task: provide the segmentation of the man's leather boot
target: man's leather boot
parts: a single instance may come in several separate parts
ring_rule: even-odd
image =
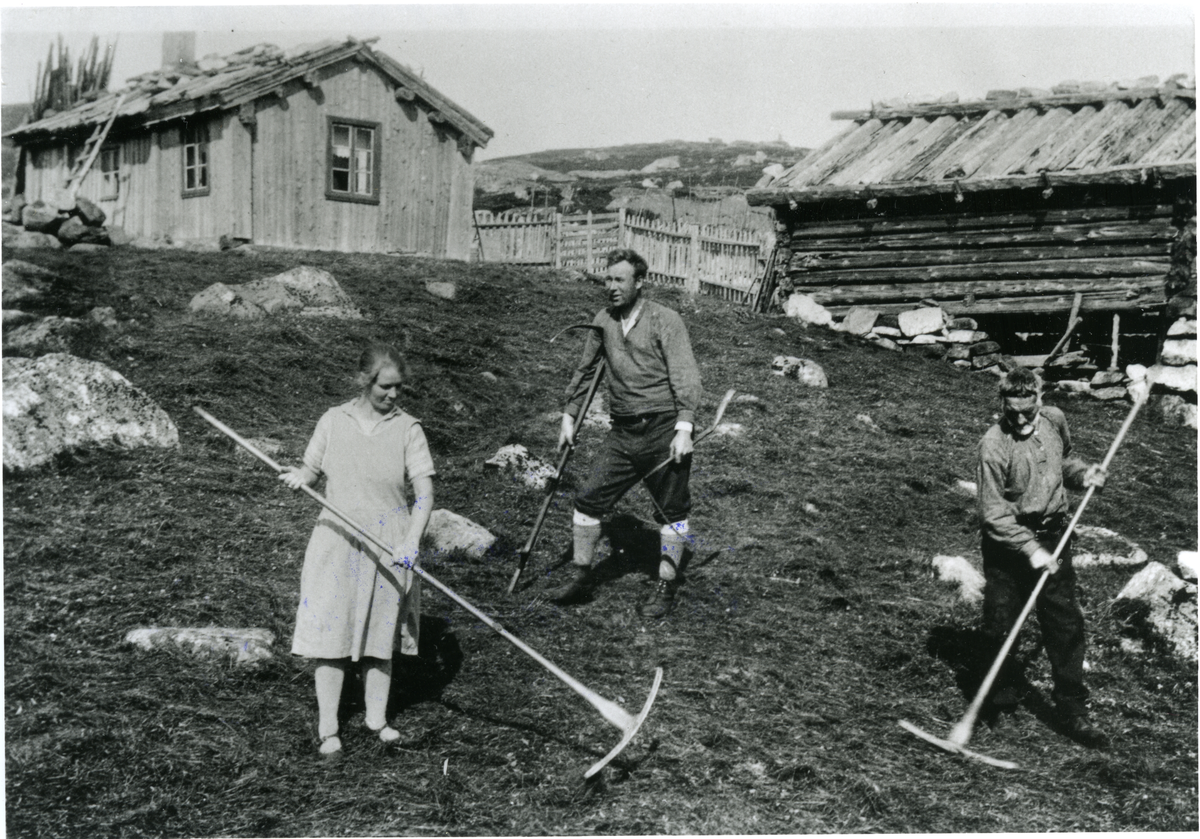
[[[675,597],[678,586],[678,580],[665,580],[659,579],[656,584],[650,596],[639,608],[639,613],[644,617],[652,619],[660,619],[666,617],[673,610],[675,603]]]
[[[547,590],[546,595],[548,599],[561,604],[574,602],[584,597],[589,591],[593,582],[593,569],[589,566],[575,565],[574,570],[574,578],[570,581],[557,587]]]

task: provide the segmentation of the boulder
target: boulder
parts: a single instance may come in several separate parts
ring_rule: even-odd
[[[94,254],[107,252],[110,248],[109,245],[85,242],[81,242],[67,247],[67,252],[79,254]]]
[[[1074,532],[1072,564],[1076,567],[1109,566],[1126,566],[1141,565],[1148,561],[1148,554],[1129,539],[1107,528],[1088,525],[1077,525]]]
[[[356,308],[352,307],[331,306],[307,307],[296,313],[300,317],[325,317],[343,320],[365,320],[365,316]]]
[[[974,319],[967,317],[959,317],[950,319],[946,326],[947,330],[953,331],[962,330],[974,331],[978,330],[978,323]]]
[[[108,244],[107,233],[99,228],[86,226],[78,217],[73,216],[65,221],[58,229],[56,236],[64,246],[69,248],[78,244]]]
[[[33,249],[46,248],[55,250],[62,249],[62,243],[54,236],[48,233],[28,230],[23,230],[7,244],[16,249]]]
[[[899,313],[898,317],[899,327],[904,336],[911,337],[922,334],[940,333],[944,329],[945,321],[942,309],[937,307],[926,307]]]
[[[224,661],[241,666],[254,665],[272,658],[272,648],[276,636],[268,630],[259,628],[189,627],[148,627],[130,630],[125,637],[126,643],[147,651],[160,650],[173,650],[201,660]]]
[[[1102,388],[1093,388],[1091,394],[1093,398],[1103,401],[1115,401],[1125,399],[1128,395],[1128,390],[1124,387],[1106,387]]]
[[[36,232],[54,234],[65,219],[55,208],[48,206],[40,200],[25,206],[22,211],[21,224],[27,232]]]
[[[230,317],[238,319],[256,319],[266,317],[266,311],[257,305],[244,300],[233,288],[220,283],[215,283],[194,296],[189,304],[190,311],[197,314]]]
[[[963,344],[949,344],[947,347],[947,358],[952,361],[961,360],[969,361],[970,355],[970,349],[969,345]]]
[[[871,336],[878,336],[892,338],[901,338],[903,335],[899,328],[885,325],[876,325],[871,331]]]
[[[513,476],[513,478],[528,487],[541,490],[545,488],[556,473],[555,467],[531,455],[524,445],[517,444],[502,446],[484,465],[491,468]]]
[[[1194,363],[1186,366],[1156,366],[1152,373],[1156,387],[1180,393],[1196,392],[1196,375],[1197,367]]]
[[[743,436],[745,430],[743,425],[737,423],[727,422],[723,422],[714,428],[713,433],[718,436],[725,436],[735,438]]]
[[[472,558],[482,558],[495,542],[497,538],[481,526],[464,517],[444,509],[435,509],[431,515],[425,536],[436,551],[446,553],[460,549]]]
[[[1061,380],[1055,383],[1055,388],[1060,391],[1073,394],[1086,393],[1090,393],[1091,389],[1090,383],[1085,381],[1069,380]]]
[[[58,453],[94,445],[113,445],[123,448],[150,446],[173,449],[179,445],[178,431],[169,416],[143,393],[121,375],[99,363],[59,353],[32,359],[9,357],[3,358],[3,464],[5,469],[28,469],[48,462]]]
[[[7,222],[0,222],[0,231],[2,231],[2,241],[4,246],[8,247],[12,247],[17,238],[24,232],[22,227],[18,224],[14,224]]]
[[[787,317],[798,319],[803,323],[821,326],[830,326],[833,320],[832,315],[825,307],[818,303],[810,296],[802,294],[792,294],[785,300],[784,311]]]
[[[302,300],[306,307],[338,307],[346,309],[354,309],[354,302],[329,272],[308,266],[298,267],[269,278],[283,286]]]
[[[1163,643],[1179,657],[1192,662],[1197,660],[1197,627],[1196,586],[1186,583],[1161,563],[1151,562],[1127,582],[1113,603],[1113,614],[1133,630]]]
[[[980,370],[999,365],[1001,360],[1001,355],[998,353],[989,353],[991,354],[975,355],[971,358],[971,367],[976,370]]]
[[[452,282],[426,281],[425,286],[427,292],[433,296],[441,299],[450,300],[454,300],[456,296],[457,290],[456,284]]]
[[[7,309],[2,309],[2,322],[4,329],[11,329],[34,321],[39,319],[37,315],[16,309]]]
[[[982,601],[985,582],[982,572],[964,557],[940,555],[934,557],[931,562],[939,581],[959,586],[959,597],[967,604],[975,605]]]
[[[978,497],[978,486],[976,482],[962,479],[957,479],[955,486],[955,490],[969,497],[974,498]]]
[[[874,327],[879,316],[879,312],[868,308],[855,306],[848,311],[841,325],[843,331],[860,336],[865,335]]]
[[[1158,399],[1157,406],[1159,414],[1164,424],[1170,426],[1197,429],[1197,405],[1189,402],[1177,394],[1163,394]]]
[[[970,345],[970,356],[973,358],[977,356],[998,354],[1001,348],[997,342],[991,341],[984,341]]]
[[[611,430],[612,422],[610,414],[606,406],[605,392],[598,389],[584,417],[583,428],[593,428],[605,431]],[[561,414],[555,415],[560,420]]]
[[[1105,370],[1103,371],[1097,371],[1091,378],[1090,383],[1093,388],[1098,388],[1123,384],[1126,375],[1121,371],[1117,370]]]
[[[3,351],[7,355],[34,357],[52,353],[64,353],[70,351],[72,338],[81,331],[82,325],[78,319],[55,316],[49,316],[5,332],[3,339]]]
[[[121,226],[110,226],[107,231],[111,246],[127,246],[133,243],[134,237],[130,234]]]
[[[23,194],[18,194],[9,198],[4,200],[4,207],[3,220],[7,222],[19,224],[21,222],[22,212],[26,204],[25,198]]]
[[[1177,565],[1180,577],[1187,581],[1195,583],[1198,578],[1198,572],[1200,572],[1200,554],[1195,551],[1180,551],[1177,558]]]
[[[974,344],[988,340],[988,334],[982,331],[965,329],[951,329],[943,336],[937,339],[947,343],[960,344]]]
[[[901,346],[891,339],[881,335],[878,336],[872,335],[867,338],[873,344],[887,350],[895,352],[902,352]]]
[[[913,345],[935,345],[939,343],[938,338],[934,335],[929,333],[925,333],[914,336],[909,343]]]
[[[43,198],[46,205],[63,213],[70,213],[74,211],[76,206],[76,197],[69,189],[63,188],[51,188],[43,190]]]
[[[825,373],[819,364],[813,361],[790,356],[777,356],[772,363],[773,370],[776,375],[794,378],[802,383],[813,387],[824,388],[828,387],[828,381]]]
[[[1161,362],[1166,365],[1176,366],[1193,365],[1197,363],[1197,342],[1195,338],[1185,339],[1174,338],[1164,341],[1161,356]]]
[[[89,311],[88,316],[90,320],[107,328],[115,328],[118,324],[114,307],[96,307]]]
[[[106,215],[102,209],[94,203],[85,197],[77,196],[75,200],[74,211],[84,224],[90,227],[101,227],[107,219]]]
[[[269,315],[296,312],[306,307],[304,301],[284,285],[269,279],[261,279],[230,288],[246,303],[260,308]]]
[[[1197,335],[1197,320],[1185,318],[1180,318],[1170,325],[1167,331],[1167,338],[1195,338]]]

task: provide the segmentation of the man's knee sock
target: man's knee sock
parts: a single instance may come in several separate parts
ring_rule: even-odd
[[[582,568],[590,568],[594,560],[597,545],[601,536],[601,526],[599,520],[575,510],[573,521],[573,564]]]
[[[675,579],[682,562],[684,552],[691,540],[689,534],[688,523],[686,519],[680,522],[664,525],[660,529],[661,557],[659,567],[659,579],[670,581]]]

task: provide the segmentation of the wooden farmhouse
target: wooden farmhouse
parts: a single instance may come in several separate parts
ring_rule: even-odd
[[[992,91],[984,101],[876,104],[868,111],[835,113],[832,118],[849,121],[843,131],[775,179],[748,192],[749,203],[774,207],[779,237],[774,278],[782,290],[806,293],[838,315],[857,305],[892,314],[931,300],[956,317],[1069,311],[1078,299],[1082,312],[1160,311],[1167,300],[1172,249],[1195,253],[1196,142],[1194,81],[1173,77],[1164,84],[1152,77],[1127,86],[1066,83],[1050,91]],[[1190,294],[1195,295],[1194,262]],[[1190,236],[1190,249],[1178,245]]]
[[[7,134],[23,151],[17,189],[31,203],[69,185],[73,168],[93,156],[76,193],[98,204],[113,225],[136,237],[167,237],[176,242],[229,239],[269,246],[360,252],[400,252],[466,259],[472,244],[473,154],[493,136],[493,131],[404,66],[364,42],[350,38],[287,50],[264,44],[226,56],[192,60],[188,54],[161,70],[130,79],[124,88],[15,129]]]

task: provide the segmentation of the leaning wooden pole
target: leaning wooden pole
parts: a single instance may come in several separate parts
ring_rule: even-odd
[[[640,713],[634,715],[585,686],[505,629],[497,622],[410,560],[404,560],[403,564],[545,668],[589,703],[612,725],[622,731],[622,738],[612,750],[585,773],[585,777],[591,777],[611,761],[632,739],[648,714],[661,683],[663,668],[657,668],[649,696]],[[194,406],[194,412],[277,473],[285,471],[281,466],[243,437],[198,406]],[[391,557],[393,548],[365,529],[346,513],[308,486],[301,486],[302,490],[359,534]],[[399,591],[404,587],[389,566],[377,558],[372,557],[379,571]]]

